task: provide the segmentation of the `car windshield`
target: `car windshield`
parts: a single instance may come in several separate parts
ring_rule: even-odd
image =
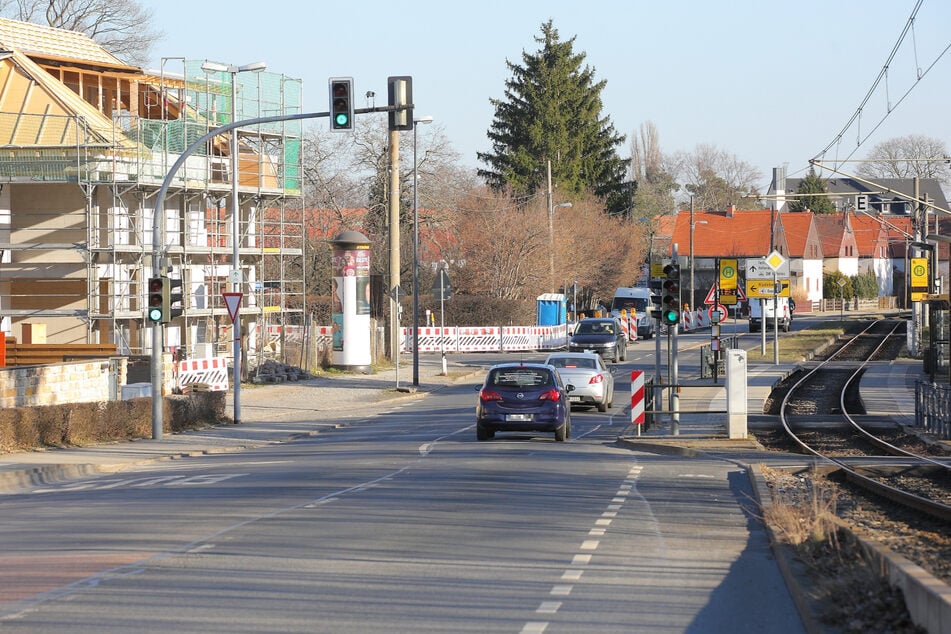
[[[621,310],[625,310],[629,313],[635,311],[638,313],[645,313],[648,308],[648,301],[646,298],[624,297],[614,297],[611,308],[612,312],[620,312]]]
[[[533,368],[517,367],[515,368],[502,368],[493,370],[490,374],[488,383],[493,386],[512,387],[542,387],[551,386],[553,382],[550,372],[540,368]]]
[[[596,369],[595,360],[590,358],[557,357],[549,359],[549,364],[559,368],[563,368],[572,369],[576,368],[583,369]]]
[[[612,325],[608,323],[596,322],[592,323],[580,322],[575,330],[576,334],[613,334],[614,330]]]

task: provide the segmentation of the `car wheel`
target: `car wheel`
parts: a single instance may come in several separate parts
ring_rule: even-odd
[[[622,356],[621,360],[626,363],[627,357],[627,346],[625,345],[622,350],[623,355]]]
[[[597,410],[600,412],[606,412],[609,406],[607,402],[597,403]]]
[[[565,441],[568,435],[568,421],[566,420],[564,424],[556,430],[554,435],[555,441],[560,442]]]
[[[494,437],[494,433],[486,429],[480,425],[477,425],[477,441],[485,441],[490,439]]]

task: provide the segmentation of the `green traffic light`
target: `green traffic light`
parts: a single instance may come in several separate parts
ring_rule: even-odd
[[[663,321],[667,324],[673,325],[678,323],[679,319],[678,311],[676,310],[668,309],[663,312]]]
[[[161,307],[151,307],[148,312],[149,320],[153,322],[161,322],[162,318],[162,312]]]
[[[336,113],[334,121],[336,126],[340,127],[344,127],[348,125],[349,118],[347,113]]]

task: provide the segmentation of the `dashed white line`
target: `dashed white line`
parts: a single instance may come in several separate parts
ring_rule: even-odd
[[[599,546],[600,540],[584,540],[580,547],[583,550],[596,550]]]
[[[615,511],[607,511],[602,513],[602,517],[604,517],[613,518],[617,516],[617,512]]]
[[[521,631],[521,634],[540,634],[544,632],[548,626],[548,622],[530,622],[525,625]]]
[[[584,570],[566,570],[562,575],[561,579],[568,581],[576,581],[580,580],[584,573]]]
[[[570,585],[554,585],[550,593],[550,594],[554,596],[569,596],[574,586]]]
[[[599,519],[597,520],[596,521],[596,525],[601,526],[608,526],[612,523],[612,519]]]
[[[604,536],[606,532],[606,528],[592,528],[591,530],[590,528],[588,535],[591,536]]]
[[[585,565],[590,563],[592,556],[588,555],[577,554],[573,556],[571,565],[575,566],[576,565]]]
[[[536,609],[536,613],[543,614],[555,614],[560,608],[563,602],[557,601],[545,601]]]

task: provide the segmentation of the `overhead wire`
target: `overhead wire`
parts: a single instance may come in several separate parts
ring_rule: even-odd
[[[923,72],[919,64],[916,35],[914,29],[914,23],[924,0],[918,0],[879,74],[855,111],[840,131],[826,147],[815,155],[814,159],[820,159],[834,147],[838,147],[850,128],[856,125],[856,145],[844,159],[834,158],[832,162],[837,165],[851,158],[863,143],[875,133],[888,117],[907,97],[918,84],[951,49],[950,42]],[[911,33],[916,72],[916,79],[893,105],[890,101],[888,91],[889,69],[909,33]],[[884,80],[885,84],[886,102],[886,111],[879,121],[864,135],[861,126],[863,112]]]

